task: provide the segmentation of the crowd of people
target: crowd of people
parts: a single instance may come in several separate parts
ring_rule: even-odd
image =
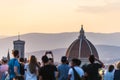
[[[57,65],[54,64],[54,60],[53,55],[51,51],[44,53],[46,54],[42,56],[41,61],[42,61],[41,63],[37,61],[36,57],[33,55],[31,55],[29,60],[24,60],[24,58],[19,58],[19,51],[17,50],[13,50],[12,54],[13,56],[13,58],[8,61],[9,60],[5,57],[1,60],[0,71],[0,80],[120,80],[120,62],[116,65],[117,69],[116,70],[114,65],[110,65],[108,68],[108,70],[103,71],[102,75],[99,74],[99,71],[103,68],[105,68],[105,66],[99,59],[95,58],[95,56],[94,55],[90,55],[90,57],[88,59],[90,63],[85,65],[81,65],[81,63],[82,63],[80,59],[76,59],[76,58],[73,59],[69,62],[66,56],[62,56],[61,59],[61,64]],[[49,58],[48,55],[49,53],[52,57],[53,58]],[[81,66],[83,67],[80,67]]]

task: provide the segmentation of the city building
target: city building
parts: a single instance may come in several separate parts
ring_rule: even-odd
[[[66,53],[66,57],[67,56],[69,61],[74,58],[77,58],[81,60],[82,62],[82,64],[86,64],[89,63],[88,58],[90,55],[94,55],[95,57],[99,59],[99,56],[97,51],[94,45],[86,38],[85,33],[83,27],[83,25],[81,25],[80,35],[79,35],[78,39],[77,39],[71,44]]]
[[[20,40],[20,35],[18,35],[18,40],[17,40],[13,42],[14,46],[14,50],[18,50],[19,52],[19,56],[20,58],[24,58],[25,54],[25,41]]]

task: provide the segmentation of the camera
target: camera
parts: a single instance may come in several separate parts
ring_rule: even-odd
[[[46,54],[52,54],[52,51],[46,51]]]

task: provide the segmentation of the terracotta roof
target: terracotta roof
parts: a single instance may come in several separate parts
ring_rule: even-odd
[[[83,58],[87,58],[92,54],[97,58],[99,58],[98,53],[96,49],[92,43],[87,39],[86,38],[84,33],[83,26],[82,27],[80,31],[80,36],[77,38],[79,39],[77,39],[71,44],[66,53],[66,55],[68,58],[70,60],[74,58],[79,58],[79,59]]]

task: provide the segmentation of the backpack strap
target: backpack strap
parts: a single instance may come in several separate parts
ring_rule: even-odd
[[[74,67],[71,69],[73,69],[74,75],[74,80],[82,80],[80,76],[77,71],[76,71]]]

